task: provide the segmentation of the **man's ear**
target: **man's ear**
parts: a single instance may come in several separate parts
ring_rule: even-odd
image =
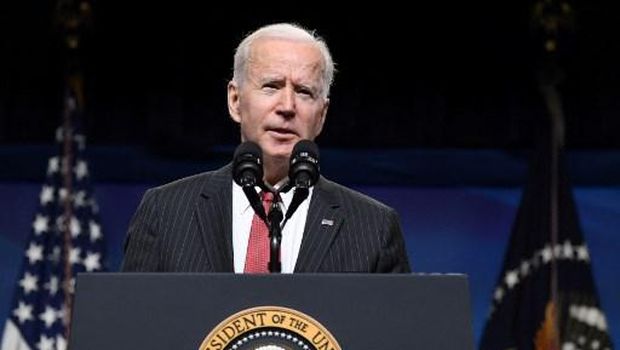
[[[240,113],[240,93],[238,85],[233,81],[229,81],[227,88],[227,98],[229,114],[230,116],[235,122],[240,123],[241,118]]]

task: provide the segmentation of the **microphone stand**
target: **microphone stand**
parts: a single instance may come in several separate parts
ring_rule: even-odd
[[[293,197],[286,213],[282,227],[283,228],[288,221],[292,216],[299,206],[309,195],[309,189],[304,187],[296,187],[294,191]]]
[[[274,201],[272,204],[271,209],[268,215],[268,222],[270,242],[270,256],[269,269],[270,273],[281,273],[281,268],[280,253],[281,247],[282,231],[284,226],[292,216],[301,203],[308,197],[309,193],[308,188],[296,187],[293,198],[286,213],[285,219],[279,204],[281,199],[278,191],[274,195]],[[283,188],[283,192],[289,191],[291,187],[287,185]],[[285,222],[281,224],[283,217]]]
[[[254,188],[254,186],[244,186],[242,188],[251,206],[256,214],[267,224],[267,216],[263,207],[262,202],[258,194]]]
[[[280,224],[283,218],[283,215],[279,205],[280,198],[278,191],[274,195],[274,200],[268,215],[268,220],[267,224],[269,229],[270,247],[270,259],[268,264],[269,272],[272,273],[281,273],[281,265],[280,256],[282,233],[282,228]]]
[[[259,186],[264,191],[268,191],[274,193],[274,199],[268,214],[266,214],[258,195],[253,187],[243,187],[244,191],[249,201],[255,212],[265,223],[269,230],[270,252],[270,259],[268,265],[269,273],[281,273],[281,249],[282,231],[284,226],[292,216],[299,206],[309,195],[309,189],[306,187],[296,187],[292,183],[288,183],[278,191],[262,182]],[[285,193],[295,187],[293,197],[285,216],[282,211],[280,206],[281,200],[280,193]]]

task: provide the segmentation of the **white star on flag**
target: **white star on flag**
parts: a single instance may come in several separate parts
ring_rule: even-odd
[[[585,345],[586,341],[585,335],[584,337],[583,335],[578,338],[578,343],[581,345]]]
[[[80,224],[78,220],[75,216],[72,216],[71,218],[70,225],[70,229],[71,235],[74,239],[75,238],[81,233],[81,228]]]
[[[49,337],[49,338],[43,334],[42,334],[38,343],[37,344],[38,349],[41,350],[55,350],[54,347],[54,338]]]
[[[550,262],[553,258],[553,253],[551,247],[547,245],[541,250],[541,254],[543,262],[543,263],[547,263]]]
[[[72,247],[70,251],[69,258],[69,262],[72,264],[76,264],[80,263],[81,259],[80,257],[81,251],[81,249],[77,247]]]
[[[85,196],[86,198],[86,193],[83,191],[79,191],[74,197],[74,203],[76,206],[77,207],[82,207],[86,205]]]
[[[565,259],[572,259],[573,257],[573,248],[570,241],[566,240],[564,243],[563,248],[563,254]]]
[[[68,190],[66,188],[62,187],[63,188],[60,188],[58,192],[59,194],[59,200],[64,203],[66,201],[69,194]]]
[[[63,304],[61,307],[61,309],[57,311],[57,318],[61,320],[62,320],[62,322],[66,323],[66,318],[65,318],[67,314],[67,308],[66,304]]]
[[[68,289],[72,295],[73,293],[74,295],[75,287],[75,278],[71,278],[69,282],[68,283]]]
[[[576,248],[577,254],[577,258],[578,260],[589,261],[589,255],[588,250],[585,244],[584,245],[578,246]]]
[[[565,342],[562,347],[562,350],[577,350],[577,349],[574,343],[570,342]]]
[[[90,272],[97,270],[101,268],[100,259],[100,254],[96,253],[87,252],[87,256],[86,257],[83,261],[83,263],[87,271]]]
[[[38,290],[37,281],[38,283],[38,277],[29,273],[30,272],[25,272],[24,277],[20,280],[19,285],[23,288],[25,296],[26,295],[30,293]]]
[[[67,348],[67,344],[63,336],[59,335],[56,338],[56,350],[66,350]]]
[[[19,304],[17,308],[13,311],[13,315],[18,318],[19,322],[23,324],[25,322],[29,320],[33,320],[32,311],[33,307],[32,306],[21,301],[19,301]]]
[[[55,246],[52,248],[52,252],[48,257],[48,258],[51,262],[56,264],[59,263],[60,259],[61,249],[59,246]]]
[[[39,315],[39,318],[44,322],[46,327],[50,328],[56,320],[57,318],[57,313],[52,307],[48,306],[46,306],[45,311]]]
[[[97,240],[102,238],[101,227],[95,222],[91,220],[89,223],[89,229],[91,242],[93,242]]]
[[[33,223],[33,229],[36,235],[40,235],[42,233],[46,231],[48,231],[49,218],[40,214],[37,214]]]
[[[500,302],[504,295],[504,290],[500,287],[499,287],[495,290],[494,295],[494,299],[498,302]]]
[[[508,271],[505,278],[505,282],[509,288],[510,289],[512,289],[519,281],[518,274],[516,271],[512,270],[513,271]]]
[[[32,265],[39,261],[43,261],[43,248],[42,246],[35,243],[30,243],[29,247],[25,254],[26,255],[28,259],[30,264]]]
[[[523,261],[520,268],[522,276],[524,277],[528,275],[530,267],[530,264],[527,262],[529,261]]]
[[[54,276],[51,276],[49,282],[44,284],[44,288],[48,290],[49,290],[49,294],[53,296],[54,295],[58,292],[59,286],[59,281],[58,277]]]
[[[57,229],[61,234],[64,233],[65,229],[65,217],[62,215],[61,215],[56,218],[56,225]]]
[[[74,140],[75,140],[80,151],[81,151],[85,148],[86,138],[83,134],[75,134],[74,136]]]
[[[62,127],[58,127],[60,128],[57,128],[55,134],[55,138],[57,143],[62,143],[64,140],[64,130]]]
[[[86,162],[82,161],[84,160],[79,160],[77,164],[74,169],[76,175],[78,180],[80,180],[84,177],[88,175],[88,170]]]
[[[54,191],[53,187],[45,185],[42,188],[40,196],[40,203],[41,205],[45,205],[48,203],[52,202],[54,198]]]
[[[58,157],[53,157],[49,159],[48,163],[48,167],[47,171],[48,175],[58,172],[59,168],[59,161]]]
[[[88,202],[89,206],[90,205],[93,212],[93,213],[97,213],[99,212],[99,208],[97,202],[92,199],[91,198]]]

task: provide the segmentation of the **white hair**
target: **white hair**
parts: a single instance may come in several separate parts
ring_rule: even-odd
[[[283,23],[278,23],[265,26],[258,29],[245,37],[238,46],[234,56],[233,81],[240,86],[243,82],[246,76],[247,70],[247,64],[251,49],[252,44],[257,40],[263,38],[273,38],[314,43],[322,54],[323,60],[322,84],[323,83],[322,95],[327,98],[333,80],[334,72],[334,63],[328,48],[324,40],[320,37],[316,35],[314,31],[309,31],[295,24]]]

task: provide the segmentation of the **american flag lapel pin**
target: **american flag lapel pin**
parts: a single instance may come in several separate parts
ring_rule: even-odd
[[[327,219],[322,219],[321,224],[321,225],[326,226],[333,226],[334,222],[333,220]]]

